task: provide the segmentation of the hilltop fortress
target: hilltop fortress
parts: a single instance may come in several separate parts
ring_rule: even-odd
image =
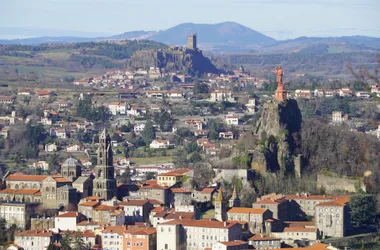
[[[194,75],[201,75],[207,73],[217,73],[220,71],[212,64],[211,60],[203,55],[202,51],[197,48],[197,34],[192,34],[188,36],[188,40],[187,47],[172,46],[167,49],[162,49],[146,51],[137,51],[131,58],[128,63],[128,66],[135,68],[143,68],[149,65],[154,65],[160,69],[162,75],[172,71],[180,71],[185,74]]]

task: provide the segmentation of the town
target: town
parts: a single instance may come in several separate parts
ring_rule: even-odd
[[[361,177],[358,170],[329,169],[331,162],[317,162],[321,169],[307,170],[307,160],[311,165],[313,160],[302,147],[309,143],[301,130],[302,119],[309,116],[311,104],[316,103],[325,130],[345,136],[353,135],[361,146],[365,137],[376,146],[380,140],[380,124],[371,116],[373,107],[380,96],[380,85],[375,83],[367,84],[364,90],[357,90],[348,84],[339,88],[288,89],[284,81],[286,77],[286,65],[276,68],[272,74],[277,80],[259,77],[242,66],[230,72],[208,73],[201,77],[176,70],[168,71],[153,64],[141,68],[111,71],[75,80],[65,88],[14,88],[5,90],[0,99],[1,141],[0,240],[8,240],[7,250],[71,249],[98,249],[111,250],[134,249],[227,249],[341,249],[331,240],[366,233],[375,243],[380,237],[373,234],[376,230],[376,200],[372,194],[377,182],[370,168]],[[360,166],[369,166],[379,147],[357,148],[347,143],[341,145],[347,159],[350,151],[361,154]],[[197,45],[197,34],[190,34],[186,48],[175,46],[154,53],[189,53],[193,56],[203,56]],[[321,130],[311,127],[305,131],[318,137]],[[358,110],[362,104],[370,110]]]

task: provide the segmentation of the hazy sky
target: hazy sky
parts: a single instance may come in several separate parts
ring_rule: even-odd
[[[277,39],[283,39],[304,36],[326,36],[363,35],[380,37],[380,0],[187,0],[50,0],[0,0],[0,31],[1,35],[7,34],[17,36],[9,27],[28,28],[38,35],[50,35],[55,29],[65,34],[70,34],[64,31],[84,31],[91,35],[95,33],[114,34],[135,30],[160,30],[169,28],[183,22],[206,23],[215,23],[227,21],[235,21]]]

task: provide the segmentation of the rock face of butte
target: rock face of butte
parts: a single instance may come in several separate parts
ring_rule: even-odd
[[[260,173],[283,171],[284,173],[288,173],[294,170],[294,160],[297,155],[297,151],[300,141],[300,132],[302,120],[302,116],[297,103],[295,99],[288,99],[280,103],[265,103],[262,115],[258,123],[255,131],[260,140],[260,144],[254,150],[252,158],[252,168],[262,172]]]

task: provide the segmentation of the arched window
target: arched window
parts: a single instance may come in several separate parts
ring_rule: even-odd
[[[55,188],[53,186],[51,190],[53,192],[55,192]]]
[[[168,244],[165,244],[165,249],[168,249]]]
[[[17,183],[15,186],[15,189],[19,189],[19,185]]]
[[[49,192],[50,191],[49,187],[46,187],[46,191]]]
[[[37,184],[34,184],[33,187],[33,189],[38,189]]]

